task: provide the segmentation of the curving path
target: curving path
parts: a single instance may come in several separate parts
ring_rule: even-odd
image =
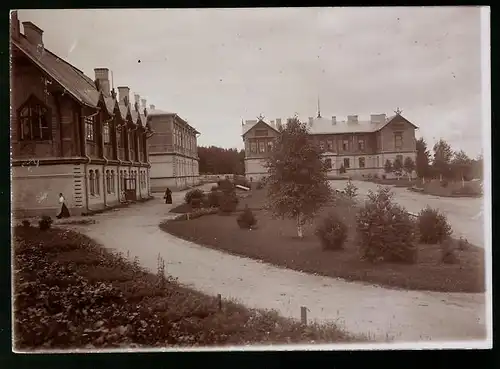
[[[335,321],[349,332],[356,334],[369,334],[372,338],[383,341],[389,339],[401,342],[429,340],[436,341],[484,339],[486,334],[485,325],[485,294],[459,294],[428,292],[395,290],[302,273],[277,267],[210,249],[179,239],[160,230],[158,226],[159,222],[173,215],[168,213],[172,205],[165,205],[158,194],[156,200],[96,216],[97,224],[79,226],[78,230],[86,234],[108,248],[125,254],[130,253],[131,258],[137,256],[144,267],[156,272],[158,253],[165,259],[167,272],[178,278],[181,283],[210,295],[222,294],[223,298],[234,298],[249,307],[277,310],[284,316],[300,319],[300,306],[308,306],[308,318],[320,321]],[[181,201],[183,193],[174,193],[174,204]]]

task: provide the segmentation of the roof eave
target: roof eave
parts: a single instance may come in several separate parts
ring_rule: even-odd
[[[78,96],[69,88],[66,86],[57,78],[51,73],[35,58],[30,54],[23,49],[15,40],[11,40],[12,43],[22,52],[35,64],[41,69],[55,81],[62,87],[72,95],[79,103],[88,107],[95,108],[98,106],[90,104],[84,101]]]

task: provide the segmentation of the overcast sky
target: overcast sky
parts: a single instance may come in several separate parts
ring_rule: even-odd
[[[430,147],[440,136],[449,141],[455,149],[463,149],[474,158],[481,150],[481,74],[480,9],[472,7],[452,8],[302,8],[135,10],[19,10],[19,21],[31,21],[43,29],[44,46],[94,78],[94,67],[106,67],[113,71],[115,88],[124,84],[160,109],[176,112],[201,132],[198,144],[242,148],[241,119],[255,119],[261,112],[267,119],[286,118],[297,112],[303,121],[317,113],[317,99],[319,94],[322,117],[336,115],[339,120],[349,114],[358,114],[360,119],[374,113],[392,114],[399,106],[405,117],[420,127],[417,136],[423,135]]]

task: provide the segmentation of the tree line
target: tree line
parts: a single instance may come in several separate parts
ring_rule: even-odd
[[[245,171],[244,160],[245,154],[244,150],[238,150],[233,148],[227,149],[215,146],[205,147],[198,147],[199,165],[199,170],[200,174],[232,174],[243,175]]]

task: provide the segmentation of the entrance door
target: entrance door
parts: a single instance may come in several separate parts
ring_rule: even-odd
[[[125,197],[127,201],[136,201],[137,198],[136,193],[136,185],[137,185],[135,176],[131,178],[125,178]]]

